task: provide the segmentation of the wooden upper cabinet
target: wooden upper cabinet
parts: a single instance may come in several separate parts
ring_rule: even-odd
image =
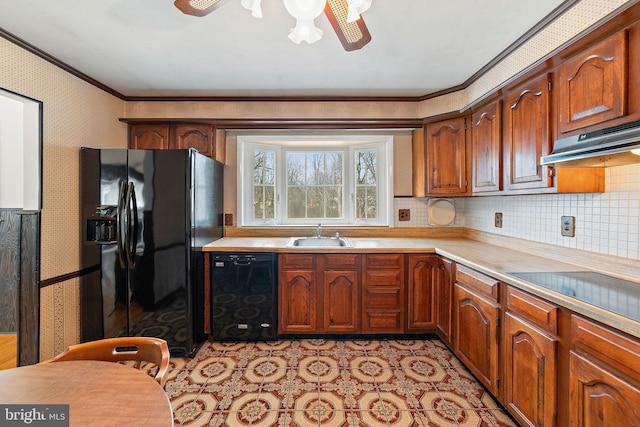
[[[431,195],[460,195],[467,194],[467,167],[465,117],[458,117],[451,119],[427,124],[425,132],[427,160],[426,164],[427,174],[427,192]]]
[[[549,75],[545,74],[523,84],[507,94],[504,107],[505,130],[504,141],[505,190],[533,189],[553,187],[553,180],[549,175],[547,167],[540,164],[541,156],[548,154],[551,148],[549,79]]]
[[[627,31],[623,31],[595,45],[563,63],[558,70],[559,79],[558,90],[558,125],[560,134],[607,121],[627,114],[628,76],[628,42]]]
[[[498,191],[502,189],[502,126],[501,101],[496,101],[477,111],[472,115],[471,124],[472,152],[472,189],[473,193],[487,192],[492,191]]]
[[[168,125],[157,124],[152,124],[148,125],[140,125],[130,126],[130,137],[129,146],[133,149],[165,149],[169,148],[169,140],[170,134]]]
[[[172,142],[173,148],[183,149],[190,148],[196,149],[199,153],[209,157],[215,158],[215,147],[214,143],[215,139],[214,131],[211,125],[178,125],[173,127]]]
[[[183,124],[161,123],[145,124],[131,124],[129,127],[129,147],[135,149],[181,149],[194,148],[201,154],[216,159],[216,150],[215,146],[216,136],[216,130],[214,126],[205,124]]]

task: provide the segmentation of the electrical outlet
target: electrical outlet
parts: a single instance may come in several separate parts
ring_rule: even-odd
[[[398,214],[398,220],[401,221],[410,221],[410,209],[399,209]]]
[[[575,217],[571,216],[562,216],[561,219],[561,234],[562,236],[571,237],[575,237]]]
[[[494,226],[497,228],[502,228],[503,218],[503,214],[499,212],[497,212],[495,213],[494,222]]]
[[[233,214],[229,213],[225,214],[224,215],[224,225],[227,226],[233,226]]]

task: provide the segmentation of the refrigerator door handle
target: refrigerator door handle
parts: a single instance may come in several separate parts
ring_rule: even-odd
[[[133,269],[135,262],[135,251],[137,244],[138,219],[137,206],[135,195],[135,188],[133,182],[129,182],[126,196],[125,209],[125,216],[127,219],[126,223],[125,246],[125,250],[128,268]],[[132,219],[132,210],[133,212],[133,222]]]
[[[126,183],[121,180],[119,189],[118,202],[116,213],[116,222],[117,226],[116,235],[117,252],[120,265],[121,268],[126,268],[124,253],[125,249],[124,248],[123,235],[127,236],[126,235],[126,231],[123,212],[125,195],[126,191]]]

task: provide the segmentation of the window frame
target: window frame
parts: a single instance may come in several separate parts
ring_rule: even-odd
[[[237,135],[237,209],[237,227],[282,226],[302,226],[317,225],[320,221],[323,225],[342,226],[393,226],[392,218],[393,202],[393,134],[373,135],[313,135]],[[290,219],[286,217],[286,160],[288,152],[315,152],[344,151],[343,192],[343,219]],[[270,151],[276,151],[275,220],[253,220],[253,188],[252,161],[254,148],[263,148]],[[376,179],[377,186],[378,214],[375,220],[356,220],[355,195],[356,188],[355,177],[355,152],[374,148],[378,153],[378,173]]]

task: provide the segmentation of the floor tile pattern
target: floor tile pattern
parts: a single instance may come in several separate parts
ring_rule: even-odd
[[[361,340],[339,341],[316,339],[254,343],[205,343],[193,359],[171,358],[171,370],[165,388],[173,407],[176,426],[228,426],[232,427],[295,426],[301,427],[368,426],[409,426],[422,427],[445,426],[517,426],[440,340]]]

